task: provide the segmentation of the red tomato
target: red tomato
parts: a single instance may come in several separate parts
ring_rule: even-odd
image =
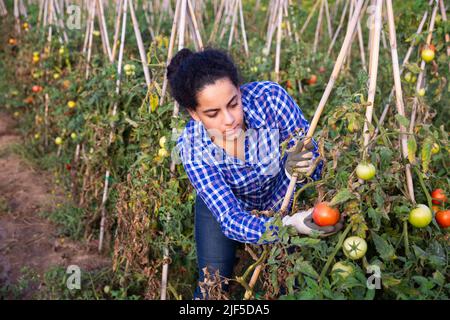
[[[326,68],[322,66],[320,66],[318,71],[320,72],[318,73],[324,73],[326,70]]]
[[[436,220],[438,224],[439,224],[441,228],[446,228],[450,226],[450,210],[444,210],[436,213]]]
[[[292,87],[291,81],[289,80],[287,80],[286,85],[287,88],[291,89]]]
[[[431,193],[432,201],[433,204],[441,205],[446,202],[447,202],[447,197],[444,192],[443,190],[438,188],[439,189],[436,189]]]
[[[338,222],[340,218],[340,214],[338,209],[336,208],[330,207],[327,202],[322,202],[318,204],[317,204],[314,209],[312,215],[314,222],[319,226],[330,226],[334,225]]]
[[[316,82],[317,84],[317,76],[313,74],[308,80],[308,84],[311,85],[315,84]]]
[[[32,88],[32,91],[36,93],[40,92],[42,89],[42,87],[38,85],[34,85]]]

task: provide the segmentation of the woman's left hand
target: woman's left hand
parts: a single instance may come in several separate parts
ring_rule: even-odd
[[[305,174],[312,171],[312,170],[315,165],[313,157],[314,144],[311,139],[305,146],[304,140],[297,142],[295,146],[289,150],[286,151],[288,155],[285,166],[285,170],[289,178],[291,178],[294,172],[301,173]]]

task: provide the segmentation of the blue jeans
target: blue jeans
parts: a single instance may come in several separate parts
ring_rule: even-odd
[[[219,224],[211,212],[207,207],[201,198],[197,196],[195,206],[195,237],[197,253],[199,277],[198,281],[204,282],[204,277],[203,268],[206,267],[212,276],[215,272],[218,269],[220,277],[231,278],[236,258],[236,248],[239,242],[230,239],[225,236],[222,231]],[[194,299],[204,299],[197,282],[197,286],[194,293]],[[228,285],[222,284],[222,290],[228,291]]]

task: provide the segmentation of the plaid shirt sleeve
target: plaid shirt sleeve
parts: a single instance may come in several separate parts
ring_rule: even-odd
[[[309,128],[309,122],[305,119],[301,110],[296,103],[283,87],[276,83],[272,84],[270,98],[274,107],[275,117],[280,135],[280,143],[286,140],[290,135],[294,134],[296,130],[301,129],[299,136],[305,136]],[[323,162],[321,161],[311,176],[312,180],[319,180],[322,172]],[[315,140],[313,139],[314,148],[313,153],[313,160],[320,156],[319,155],[318,146]],[[288,148],[294,146],[296,139],[298,138],[294,137],[288,141]],[[285,155],[282,162],[284,166],[287,156]]]
[[[231,189],[225,181],[220,171],[215,166],[199,161],[188,161],[183,163],[185,170],[197,193],[205,203],[221,226],[221,229],[225,236],[233,240],[246,243],[262,244],[269,243],[264,241],[258,242],[261,236],[266,230],[265,224],[272,218],[264,217],[257,217],[241,209],[241,206]]]

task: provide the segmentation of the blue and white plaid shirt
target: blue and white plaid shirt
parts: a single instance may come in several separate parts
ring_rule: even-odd
[[[236,241],[248,243],[268,243],[259,240],[266,229],[266,223],[272,218],[263,216],[259,217],[250,214],[250,210],[279,210],[290,180],[286,175],[284,167],[288,154],[281,157],[281,143],[300,129],[299,137],[305,135],[309,127],[309,123],[304,117],[299,107],[284,89],[277,83],[265,81],[263,82],[251,82],[240,87],[246,128],[245,135],[245,162],[229,155],[220,147],[212,142],[207,131],[201,122],[190,120],[178,139],[177,146],[185,170],[196,191],[219,223],[225,236]],[[311,177],[316,181],[320,178],[323,163],[320,163]],[[319,156],[317,144],[314,140],[314,158]],[[288,147],[294,146],[296,139],[292,138],[288,143]],[[297,187],[302,185],[298,182]]]

